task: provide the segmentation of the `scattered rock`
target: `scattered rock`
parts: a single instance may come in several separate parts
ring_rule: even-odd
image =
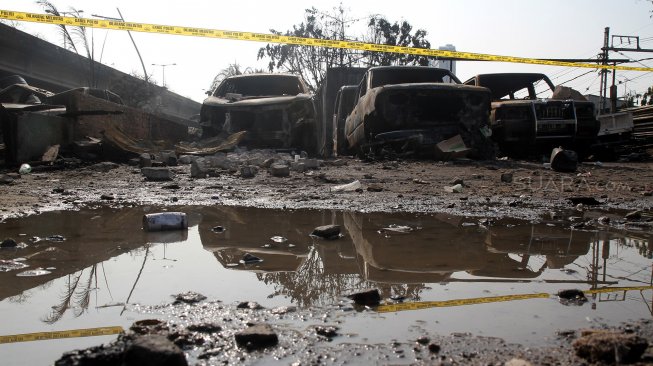
[[[379,185],[375,184],[374,184],[367,186],[367,191],[372,192],[379,192],[383,191],[383,187]]]
[[[215,323],[201,323],[199,324],[192,324],[187,327],[187,330],[195,332],[206,333],[216,333],[221,331],[222,327],[219,325]]]
[[[3,175],[0,175],[0,184],[9,184],[13,183],[14,179],[9,176],[5,174],[1,174]]]
[[[513,173],[502,173],[501,176],[501,181],[505,183],[512,183],[513,181]]]
[[[578,356],[594,363],[600,362],[610,364],[616,363],[620,364],[637,362],[648,347],[648,342],[644,339],[635,335],[606,331],[597,331],[593,330],[584,332],[584,334],[572,344]]]
[[[216,233],[223,233],[226,229],[222,226],[216,226],[212,228],[212,231]]]
[[[248,178],[253,178],[257,175],[258,171],[257,167],[252,165],[248,165],[246,166],[242,166],[240,169],[240,174],[241,178],[250,179]]]
[[[190,291],[188,292],[179,294],[175,296],[175,300],[174,304],[184,303],[188,304],[192,304],[197,303],[206,299],[207,297],[201,294],[194,292]]]
[[[144,153],[139,156],[139,164],[138,164],[140,168],[151,167],[152,165],[152,159],[151,155],[147,153]]]
[[[189,365],[182,350],[164,336],[162,335],[143,335],[135,339],[125,350],[123,365],[128,366],[174,366]]]
[[[197,159],[197,157],[190,155],[183,155],[179,157],[178,162],[180,164],[182,164],[187,165],[192,164],[193,161]]]
[[[505,362],[504,366],[531,366],[533,365],[529,362],[525,360],[516,358],[514,358],[509,361]]]
[[[353,294],[347,295],[348,298],[354,301],[357,305],[374,307],[380,305],[381,297],[379,291],[376,289],[372,289],[367,291],[355,293]]]
[[[463,191],[463,187],[461,184],[457,184],[453,186],[446,186],[444,187],[444,191],[448,193],[462,193]]]
[[[144,319],[135,322],[130,326],[129,330],[135,333],[140,335],[151,334],[163,334],[169,331],[169,328],[166,322],[156,319]]]
[[[247,252],[239,262],[242,264],[248,265],[251,264],[259,263],[263,261],[262,259]]]
[[[339,239],[340,235],[341,229],[339,225],[326,225],[320,226],[315,228],[311,234],[313,236],[329,240]]]
[[[4,239],[0,244],[0,248],[14,248],[17,246],[17,242],[12,238],[6,238],[8,239]]]
[[[235,334],[235,339],[238,346],[245,348],[249,351],[276,346],[278,343],[278,337],[271,326],[267,324],[257,324]]]
[[[272,164],[270,167],[270,174],[276,177],[288,177],[290,174],[290,169],[287,165],[277,164]]]
[[[603,225],[607,225],[610,224],[611,220],[610,217],[606,216],[602,216],[598,218],[597,217],[597,222]]]
[[[346,160],[342,159],[337,159],[332,161],[328,164],[335,167],[344,166],[348,164]]]
[[[315,328],[316,334],[330,339],[340,335],[336,332],[340,329],[339,328],[335,326],[316,326]]]
[[[579,306],[584,304],[588,300],[584,294],[581,290],[573,289],[569,289],[567,290],[563,290],[559,291],[557,295],[560,302],[564,305],[575,305]]]
[[[96,171],[105,172],[105,173],[110,171],[119,167],[119,164],[118,164],[111,162],[102,162],[91,166],[90,169]]]
[[[451,185],[455,185],[459,184],[464,186],[464,180],[462,178],[456,177],[448,183]]]
[[[161,167],[147,167],[141,169],[141,173],[147,180],[152,181],[167,181],[173,179],[173,174],[171,170],[167,168]]]
[[[102,200],[113,200],[116,198],[111,194],[102,194],[100,198]]]
[[[571,150],[567,150],[560,148],[554,148],[551,153],[550,162],[551,167],[554,171],[563,172],[575,172],[577,169],[578,160],[578,156],[576,152]]]
[[[200,158],[199,158],[191,162],[191,177],[194,178],[205,178],[208,174],[208,167],[206,164],[204,159]]]
[[[272,314],[281,315],[296,311],[296,307],[292,306],[281,306],[273,309],[271,311]]]
[[[600,205],[604,203],[597,200],[593,197],[571,197],[567,199],[574,205],[582,204],[588,206],[596,205]]]
[[[625,215],[626,220],[632,221],[636,221],[641,220],[642,216],[642,212],[640,211],[632,211],[634,212],[630,212]]]
[[[313,159],[303,158],[304,159],[300,159],[299,162],[300,164],[304,164],[305,168],[305,169],[312,170],[319,169],[319,162],[317,159]]]
[[[292,162],[290,168],[291,169],[294,171],[301,173],[305,172],[307,169],[306,165],[304,163],[300,162]]]
[[[261,305],[256,302],[242,302],[237,305],[237,309],[247,309],[258,310],[263,308]]]
[[[439,345],[432,343],[430,344],[429,344],[428,348],[431,353],[439,353],[441,349],[441,347]]]
[[[181,188],[181,186],[180,185],[176,183],[171,183],[173,184],[168,184],[161,187],[162,189],[177,190]]]
[[[424,345],[428,344],[430,342],[430,338],[426,336],[421,336],[415,341],[418,343]]]

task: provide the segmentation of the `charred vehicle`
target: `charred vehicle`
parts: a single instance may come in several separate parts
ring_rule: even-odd
[[[333,152],[335,156],[344,155],[347,150],[347,145],[344,134],[344,127],[346,119],[354,107],[354,104],[356,99],[357,85],[347,85],[340,88],[337,93],[334,107],[333,122]]]
[[[588,101],[579,93],[568,88],[556,87],[545,75],[537,73],[501,73],[477,75],[464,83],[473,86],[482,86],[491,90],[493,99],[491,117],[492,135],[504,154],[520,154],[546,150],[559,146],[576,150],[581,154],[587,151],[596,140],[599,127],[593,103]]]
[[[382,151],[389,148],[400,153],[425,155],[438,153],[438,144],[446,140],[459,137],[459,144],[474,158],[493,158],[493,145],[490,139],[486,137],[489,133],[488,122],[490,107],[490,90],[481,87],[464,85],[448,70],[430,67],[408,66],[384,66],[370,68],[366,73],[359,85],[356,104],[345,123],[345,135],[350,150],[359,154]]]
[[[283,149],[298,148],[305,149],[310,153],[315,147],[315,109],[312,97],[299,77],[285,74],[250,74],[229,77],[222,81],[203,103],[200,114],[200,121],[203,139],[221,134],[227,135],[242,131],[247,131],[243,144],[250,147]]]

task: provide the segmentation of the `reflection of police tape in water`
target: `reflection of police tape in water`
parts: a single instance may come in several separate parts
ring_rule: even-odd
[[[529,177],[514,178],[516,190],[554,192],[630,192],[633,190],[631,186],[625,182],[615,181],[593,181],[584,176],[576,177]],[[645,191],[651,187],[645,187]]]

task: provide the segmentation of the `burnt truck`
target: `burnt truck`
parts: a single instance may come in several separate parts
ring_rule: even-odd
[[[350,153],[361,155],[374,154],[388,150],[407,155],[437,155],[441,142],[457,139],[456,145],[470,157],[485,159],[494,157],[494,145],[489,136],[490,91],[483,87],[463,85],[449,70],[430,67],[414,66],[381,66],[368,69],[358,87],[355,107],[346,119],[344,133]]]
[[[344,127],[347,117],[351,112],[354,107],[356,99],[357,85],[345,85],[340,88],[336,94],[332,124],[333,138],[333,156],[341,156],[346,154],[347,149],[347,145],[344,134]]]
[[[203,103],[200,112],[200,125],[202,129],[202,139],[221,135],[228,135],[242,131],[247,131],[242,144],[249,147],[258,148],[289,149],[302,149],[315,154],[315,145],[316,112],[312,96],[299,76],[286,74],[247,74],[229,77],[223,80]]]
[[[544,151],[560,146],[575,150],[582,156],[596,140],[600,125],[597,119],[594,104],[572,89],[560,87],[556,88],[546,75],[538,73],[498,73],[476,75],[465,82],[466,85],[487,87],[491,91],[493,100],[490,121],[493,139],[497,142],[502,153],[510,155],[520,155]],[[548,98],[539,98],[541,94]]]

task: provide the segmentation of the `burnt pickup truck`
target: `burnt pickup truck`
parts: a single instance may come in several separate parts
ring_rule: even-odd
[[[202,128],[202,137],[206,138],[223,134],[227,135],[242,131],[248,132],[242,142],[246,146],[256,148],[292,149],[303,149],[310,153],[315,147],[315,123],[316,112],[312,97],[304,84],[298,76],[285,74],[249,74],[229,77],[222,81],[209,97],[204,100],[200,114],[200,124]]]
[[[539,73],[499,73],[497,74],[481,74],[467,80],[465,85],[486,87],[492,91],[492,111],[490,119],[493,137],[504,154],[513,155],[520,155],[548,150],[560,146],[575,150],[581,155],[589,150],[589,148],[596,140],[600,125],[596,117],[594,104],[584,99],[580,93],[563,93],[561,87],[556,88],[547,76]]]
[[[359,85],[355,107],[346,119],[344,131],[350,152],[365,155],[382,151],[392,150],[399,153],[421,155],[437,155],[438,144],[446,140],[459,137],[470,157],[481,158],[494,158],[494,147],[492,141],[487,137],[490,107],[490,91],[482,87],[462,85],[458,79],[448,70],[430,67],[410,66],[382,66],[368,69]]]

